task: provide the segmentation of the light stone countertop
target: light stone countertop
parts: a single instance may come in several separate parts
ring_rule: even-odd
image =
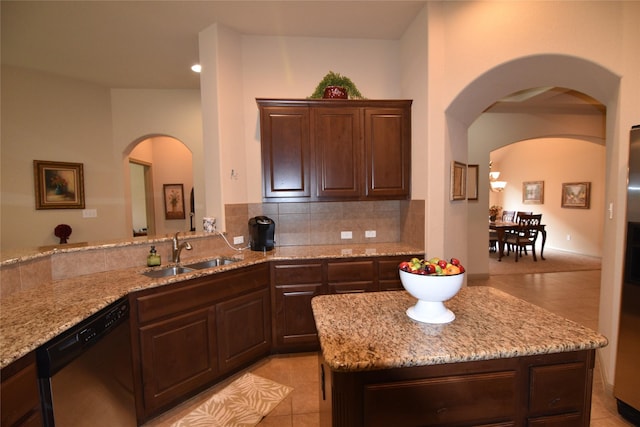
[[[4,367],[105,307],[132,292],[165,285],[177,282],[270,261],[327,258],[409,255],[423,252],[423,250],[399,243],[380,243],[372,244],[276,247],[273,251],[263,252],[244,251],[233,256],[240,259],[237,263],[160,279],[152,279],[140,274],[150,269],[143,266],[84,275],[42,284],[35,288],[21,291],[0,300],[0,369]],[[211,254],[207,259],[224,254]],[[200,259],[189,259],[189,264]],[[172,264],[164,264],[163,268]]]
[[[415,321],[407,316],[406,309],[414,305],[417,300],[405,291],[317,296],[311,300],[323,355],[329,367],[335,371],[360,371],[411,367],[546,354],[599,348],[608,345],[606,337],[577,323],[491,287],[473,286],[462,288],[459,293],[444,304],[457,315],[453,322],[446,324],[428,324]]]

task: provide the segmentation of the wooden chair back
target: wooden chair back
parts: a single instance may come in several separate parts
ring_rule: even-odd
[[[505,222],[515,222],[515,216],[516,212],[514,211],[508,211],[504,210],[502,214],[502,221]]]
[[[523,215],[531,215],[534,213],[531,211],[518,211],[515,216],[514,221],[515,222],[519,222],[519,218]]]
[[[537,261],[535,246],[541,222],[542,214],[530,215],[522,214],[518,220],[518,226],[514,233],[508,234],[506,237],[506,242],[508,245],[508,250],[513,247],[515,251],[515,261],[517,262],[523,248],[526,253],[527,246],[531,248],[534,261]]]

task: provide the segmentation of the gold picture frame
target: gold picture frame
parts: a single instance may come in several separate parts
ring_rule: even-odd
[[[186,219],[185,210],[184,195],[183,184],[164,184],[163,187],[165,214],[165,219],[169,220],[180,219]]]
[[[590,182],[576,182],[572,183],[562,183],[562,193],[561,208],[567,208],[590,209]]]
[[[51,161],[33,160],[34,171],[35,205],[37,210],[50,209],[84,209],[85,205],[83,167],[83,163],[75,163]]]
[[[466,172],[467,168],[466,164],[452,160],[451,165],[451,172],[450,187],[451,185],[450,200],[452,201],[461,200],[465,200],[467,196],[466,193]]]

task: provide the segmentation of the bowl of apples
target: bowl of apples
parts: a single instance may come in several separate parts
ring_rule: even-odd
[[[402,284],[406,291],[418,300],[414,306],[408,308],[406,312],[410,318],[420,322],[438,324],[449,323],[455,319],[455,314],[445,306],[444,302],[454,297],[463,285],[465,270],[458,259],[452,257],[449,261],[435,257],[428,260],[413,258],[407,262],[399,263],[399,273]]]

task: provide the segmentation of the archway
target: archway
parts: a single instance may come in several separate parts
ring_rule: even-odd
[[[125,210],[128,228],[134,233],[139,234],[139,222],[134,223],[133,205],[131,181],[131,174],[129,165],[131,161],[145,165],[148,175],[145,186],[149,194],[145,196],[151,200],[145,205],[150,206],[154,217],[147,220],[153,224],[154,234],[161,236],[173,233],[177,231],[190,231],[193,219],[191,215],[193,202],[191,195],[194,183],[191,151],[179,140],[167,135],[147,135],[134,141],[126,148],[123,158],[124,165],[125,199]],[[180,206],[184,206],[184,217],[176,218],[166,213],[164,189],[168,185],[182,190],[180,197]]]
[[[496,66],[469,83],[453,100],[446,111],[447,144],[457,152],[469,152],[468,128],[484,110],[499,99],[523,89],[538,87],[564,87],[573,89],[588,95],[605,105],[607,111],[605,185],[605,200],[609,203],[624,206],[618,190],[620,164],[616,139],[617,127],[618,101],[621,81],[619,77],[611,71],[593,62],[576,57],[560,55],[534,55],[516,59]],[[615,255],[621,251],[616,242],[616,237],[622,235],[624,224],[617,221],[605,221],[603,232],[603,248],[599,330],[610,338],[610,345],[602,350],[604,373],[606,381],[612,383],[615,360],[617,329],[617,314],[619,309],[621,258]],[[468,218],[477,217],[478,225],[467,224],[468,241],[449,244],[458,246],[449,251],[459,253],[486,253],[486,231],[479,236],[469,235],[470,231],[481,227],[486,230],[486,198],[478,204],[483,206],[481,215],[474,214],[467,205]],[[481,170],[479,186],[488,186],[488,170]],[[449,205],[445,209],[445,215],[456,208]],[[454,231],[445,229],[445,233]],[[485,163],[488,167],[488,157]]]

